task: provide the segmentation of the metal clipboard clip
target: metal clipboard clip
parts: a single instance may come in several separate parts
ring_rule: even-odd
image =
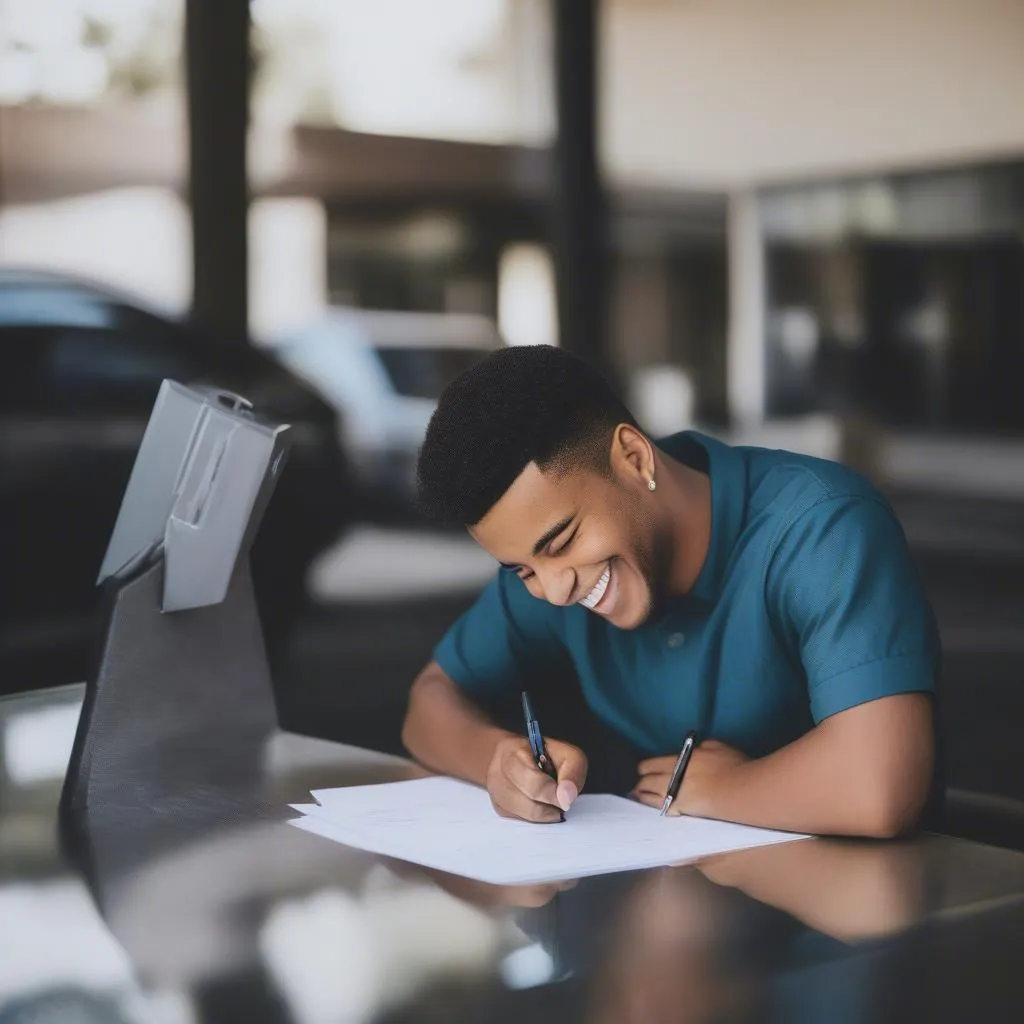
[[[174,612],[218,604],[224,600],[239,556],[250,547],[288,453],[290,427],[261,421],[245,398],[220,390],[189,387],[167,379],[162,383],[152,414],[139,449],[97,582],[129,576],[162,555],[164,568],[161,611]]]

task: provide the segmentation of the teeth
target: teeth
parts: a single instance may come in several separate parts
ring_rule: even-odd
[[[600,602],[604,595],[610,580],[610,568],[607,566],[598,581],[594,587],[580,602],[586,609],[592,609]]]

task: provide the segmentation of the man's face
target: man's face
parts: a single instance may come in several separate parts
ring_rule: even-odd
[[[469,531],[479,544],[508,569],[517,573],[534,596],[560,606],[579,603],[623,630],[640,626],[666,593],[671,541],[668,526],[660,520],[641,465],[624,457],[613,458],[610,478],[585,468],[563,474],[544,473],[533,463],[529,464],[488,514]]]

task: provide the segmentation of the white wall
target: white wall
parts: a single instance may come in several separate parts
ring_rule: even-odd
[[[192,282],[191,228],[187,204],[179,194],[168,189],[141,187],[116,189],[67,199],[0,206],[0,266],[30,267],[64,273],[105,284],[173,314],[184,314],[190,305]],[[326,219],[321,202],[302,198],[255,199],[249,213],[250,324],[255,333],[264,336],[304,325],[319,316],[326,306]]]
[[[1024,152],[1024,2],[1020,0],[605,0],[602,53],[604,157],[612,177],[670,184],[728,185],[759,182],[796,175],[958,162],[972,158]]]
[[[327,305],[327,226],[325,209],[319,200],[303,197],[257,198],[251,203],[248,216],[249,321],[251,330],[258,340],[305,326],[323,314]]]
[[[64,199],[0,206],[0,264],[57,271],[115,287],[172,312],[185,312],[190,301],[192,280],[191,230],[187,205],[178,193],[164,188],[142,187],[117,189]]]

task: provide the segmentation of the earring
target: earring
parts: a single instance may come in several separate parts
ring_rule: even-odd
[[[652,477],[649,481],[648,486],[649,490],[653,492],[656,490],[656,482]]]

